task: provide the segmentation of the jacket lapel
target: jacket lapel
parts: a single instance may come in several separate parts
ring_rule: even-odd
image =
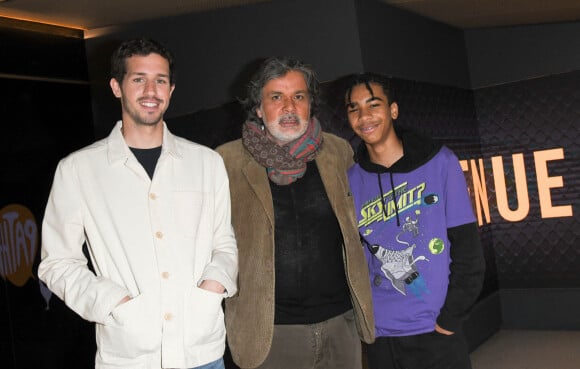
[[[337,162],[336,158],[328,153],[328,151],[323,148],[317,156],[316,161],[318,169],[328,197],[335,214],[337,213],[337,200],[343,197],[340,192],[344,190],[339,178],[337,171]]]
[[[272,198],[269,182],[265,168],[260,165],[253,160],[248,160],[242,169],[242,172],[249,185],[252,189],[260,201],[268,218],[272,227],[274,227],[274,214]]]

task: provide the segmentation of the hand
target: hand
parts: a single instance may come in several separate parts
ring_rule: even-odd
[[[198,286],[202,289],[212,292],[220,294],[223,294],[225,291],[225,287],[220,283],[214,280],[205,280]]]
[[[453,335],[454,333],[455,332],[449,331],[441,327],[437,324],[436,323],[435,330],[435,331],[441,334],[446,335]]]
[[[129,296],[125,296],[122,300],[118,302],[116,306],[118,306],[127,302],[131,300],[131,297]]]

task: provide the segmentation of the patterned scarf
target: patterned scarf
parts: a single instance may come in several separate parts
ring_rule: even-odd
[[[287,185],[293,183],[304,175],[307,167],[306,163],[315,159],[316,155],[322,144],[322,133],[320,124],[316,118],[312,118],[305,133],[297,139],[282,146],[279,146],[268,137],[260,124],[250,121],[244,122],[242,133],[242,141],[244,146],[258,163],[267,169],[267,173],[270,180],[279,185]]]

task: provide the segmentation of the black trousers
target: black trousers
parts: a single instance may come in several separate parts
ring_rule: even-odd
[[[378,337],[374,343],[367,346],[367,354],[369,369],[472,369],[466,341],[462,331],[449,336],[434,332],[417,335],[398,337]]]

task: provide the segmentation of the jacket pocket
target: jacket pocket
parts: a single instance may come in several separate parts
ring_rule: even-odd
[[[152,354],[158,351],[161,340],[161,321],[155,310],[156,303],[148,299],[145,295],[142,294],[132,299],[127,302],[116,307],[103,325],[97,323],[97,333],[96,337],[99,353],[103,362],[113,363],[119,359],[134,359],[140,356]]]
[[[186,302],[185,311],[185,318],[186,344],[190,346],[207,344],[224,338],[225,332],[224,316],[221,303],[225,295],[205,290],[194,286],[191,291],[189,298]]]
[[[174,191],[172,194],[172,204],[177,230],[181,235],[190,238],[195,238],[199,234],[198,229],[203,231],[203,227],[201,224],[204,220],[203,214],[206,203],[207,194],[195,191]]]

